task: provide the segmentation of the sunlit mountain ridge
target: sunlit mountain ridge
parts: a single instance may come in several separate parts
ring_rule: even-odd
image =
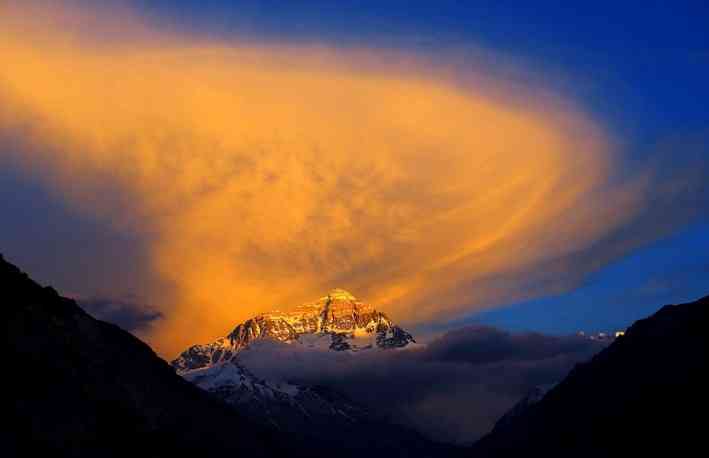
[[[411,334],[395,324],[384,313],[377,310],[370,304],[360,301],[347,291],[338,287],[316,301],[300,305],[287,312],[276,311],[260,314],[237,325],[231,333],[209,344],[191,346],[170,363],[179,373],[207,367],[229,361],[255,340],[269,339],[285,343],[300,344],[311,348],[355,352],[372,349],[404,348],[416,343]]]

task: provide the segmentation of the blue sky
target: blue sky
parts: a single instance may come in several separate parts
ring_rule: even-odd
[[[461,322],[480,322],[520,331],[530,330],[553,333],[590,332],[606,332],[624,329],[634,321],[652,314],[663,305],[689,302],[709,294],[709,223],[692,225],[666,238],[653,243],[607,266],[589,277],[582,286],[567,294],[519,303],[475,315]]]

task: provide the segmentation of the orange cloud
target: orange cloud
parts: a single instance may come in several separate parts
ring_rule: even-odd
[[[640,203],[641,188],[611,186],[614,161],[606,135],[582,113],[534,97],[504,99],[505,85],[464,84],[406,55],[407,65],[385,64],[389,56],[366,50],[331,51],[315,47],[205,43],[195,45],[151,30],[129,15],[91,17],[97,24],[118,24],[128,43],[90,38],[96,34],[32,16],[20,9],[0,21],[0,129],[22,135],[25,146],[17,159],[27,171],[41,176],[79,210],[150,239],[151,268],[175,289],[169,297],[150,297],[151,303],[162,304],[163,319],[146,337],[162,354],[171,355],[192,343],[214,339],[239,321],[261,311],[314,298],[333,286],[346,288],[408,322],[447,317],[566,286],[561,281],[525,292],[527,276],[540,266],[589,247],[631,219]]]

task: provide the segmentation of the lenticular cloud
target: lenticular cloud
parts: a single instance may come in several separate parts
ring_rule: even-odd
[[[389,311],[396,319],[410,322],[446,317],[559,288],[564,279],[531,291],[526,284],[551,262],[556,272],[575,272],[566,257],[587,248],[628,221],[639,204],[639,188],[610,186],[614,163],[606,135],[582,113],[531,98],[504,99],[504,89],[470,81],[465,85],[429,68],[419,59],[403,68],[387,63],[383,52],[362,49],[330,51],[315,47],[211,43],[190,44],[185,38],[153,32],[134,16],[96,13],[93,28],[46,22],[19,8],[0,21],[0,107],[0,132],[20,145],[9,159],[25,172],[39,177],[74,208],[146,239],[152,268],[173,290],[169,297],[150,297],[151,303],[161,304],[161,318],[147,336],[161,352],[172,353],[194,342],[211,340],[240,321],[260,311],[317,297],[333,287],[343,287]],[[91,39],[102,29],[118,23],[132,37],[126,41]]]

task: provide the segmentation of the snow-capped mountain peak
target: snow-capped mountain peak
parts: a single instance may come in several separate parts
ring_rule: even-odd
[[[170,364],[180,373],[210,366],[230,360],[253,341],[261,339],[270,339],[289,344],[299,344],[312,348],[354,352],[372,349],[384,349],[404,347],[415,341],[409,333],[397,326],[383,313],[378,311],[371,305],[360,301],[350,293],[342,289],[335,289],[316,301],[298,306],[291,311],[284,312],[276,311],[260,314],[237,325],[232,332],[210,344],[191,346]]]

